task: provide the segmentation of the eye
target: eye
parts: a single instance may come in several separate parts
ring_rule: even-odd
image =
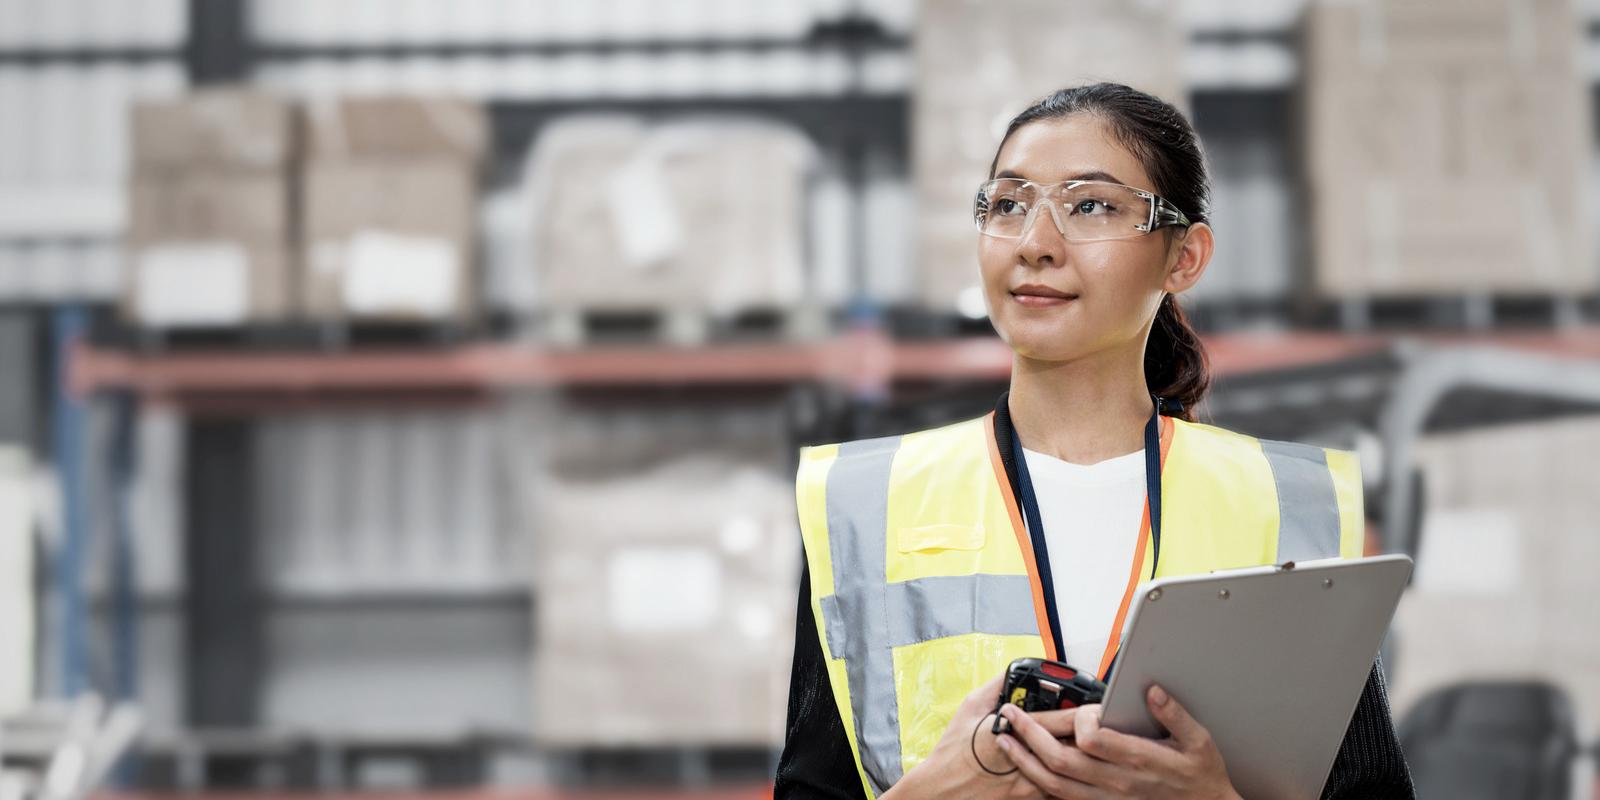
[[[1025,213],[1025,208],[1021,202],[1008,198],[1000,198],[994,202],[993,209],[996,214],[1003,215],[1011,215],[1019,213]]]
[[[1102,209],[1106,212],[1115,211],[1114,207],[1104,201],[1093,199],[1083,199],[1074,204],[1072,212],[1076,215],[1093,215],[1097,209]]]

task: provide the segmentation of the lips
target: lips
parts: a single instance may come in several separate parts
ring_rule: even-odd
[[[1016,301],[1026,306],[1038,307],[1060,305],[1076,299],[1078,295],[1042,285],[1028,284],[1013,288],[1010,292]]]

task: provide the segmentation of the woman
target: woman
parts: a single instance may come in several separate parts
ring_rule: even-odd
[[[989,734],[1003,669],[1015,656],[1042,655],[1108,676],[1130,599],[1139,584],[1154,577],[1361,552],[1362,522],[1359,470],[1351,453],[1252,438],[1194,422],[1193,410],[1209,386],[1204,352],[1173,296],[1199,281],[1213,252],[1208,179],[1197,137],[1182,113],[1157,98],[1122,85],[1102,83],[1053,93],[1012,120],[975,200],[980,272],[991,321],[1015,354],[1009,391],[985,418],[903,436],[805,449],[797,481],[797,499],[807,558],[800,598],[787,741],[777,772],[776,797],[1235,797],[1224,763],[1204,726],[1157,686],[1146,700],[1172,736],[1153,741],[1098,728],[1098,706],[1028,715],[1008,704],[1009,733]],[[1324,790],[1324,797],[1414,797],[1390,718],[1381,668],[1376,662]]]

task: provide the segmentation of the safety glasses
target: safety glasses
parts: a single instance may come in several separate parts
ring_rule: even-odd
[[[1039,184],[1019,178],[1000,178],[987,181],[980,186],[974,202],[974,219],[981,233],[992,237],[1012,239],[1024,237],[1041,208],[1046,210],[1065,240],[1079,242],[1133,238],[1167,226],[1187,227],[1191,223],[1182,211],[1152,192],[1120,184],[1102,181],[1068,181],[1052,184]]]

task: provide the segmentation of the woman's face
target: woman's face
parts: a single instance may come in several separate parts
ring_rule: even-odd
[[[1116,347],[1137,347],[1141,354],[1148,328],[1166,291],[1181,291],[1197,280],[1205,259],[1190,274],[1184,270],[1184,232],[1157,232],[1127,239],[1089,242],[1065,242],[1047,211],[1038,215],[1019,239],[1005,239],[979,234],[979,259],[986,304],[998,333],[1020,356],[1047,361],[1068,361]],[[1112,138],[1104,122],[1094,114],[1080,113],[1062,119],[1034,121],[1014,131],[999,153],[995,177],[1018,177],[1042,184],[1078,179],[1109,181],[1154,191],[1153,183],[1136,157]],[[1068,298],[1045,296],[1064,293]]]

